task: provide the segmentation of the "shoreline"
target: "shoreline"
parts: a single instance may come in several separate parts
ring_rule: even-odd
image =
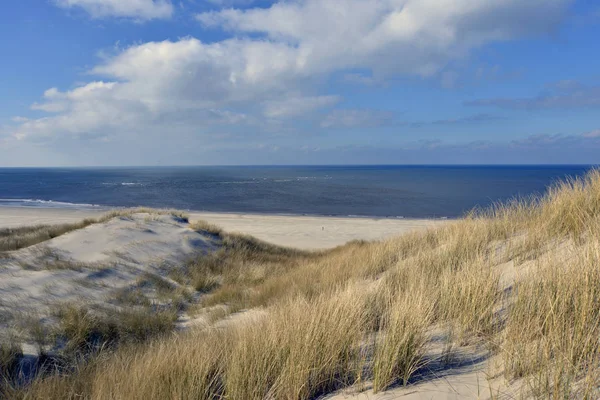
[[[342,245],[353,240],[378,240],[400,235],[412,231],[439,225],[451,220],[447,219],[365,217],[357,216],[344,217],[338,216],[287,215],[275,214],[210,212],[181,210],[190,214],[190,221],[203,220],[220,227],[226,231],[243,233],[277,245],[302,249],[325,249]],[[89,209],[50,207],[17,207],[1,206],[0,211],[0,229],[30,225],[72,223],[87,218],[98,217],[114,208]]]
[[[296,217],[334,218],[349,219],[398,220],[437,220],[441,221],[448,220],[458,220],[463,218],[460,216],[425,216],[421,217],[407,216],[393,216],[389,215],[385,216],[374,215],[336,214],[320,214],[302,213],[280,212],[240,211],[217,211],[179,208],[175,207],[158,207],[142,205],[132,206],[111,206],[91,204],[82,204],[48,201],[42,201],[48,204],[57,204],[57,206],[47,206],[41,205],[37,206],[19,205],[4,205],[0,204],[0,211],[4,209],[51,210],[60,210],[86,212],[96,212],[107,213],[114,210],[144,208],[150,208],[160,210],[176,210],[185,212],[191,214],[216,214],[239,215],[273,216]]]

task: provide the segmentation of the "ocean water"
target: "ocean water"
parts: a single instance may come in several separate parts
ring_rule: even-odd
[[[0,168],[0,206],[82,208],[143,206],[202,211],[347,216],[367,216],[397,218],[458,218],[475,207],[486,207],[494,202],[507,200],[514,197],[542,194],[557,180],[584,175],[592,166],[305,166],[281,167],[157,167],[109,168]]]

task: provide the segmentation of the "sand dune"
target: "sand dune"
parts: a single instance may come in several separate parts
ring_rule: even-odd
[[[170,215],[135,214],[127,217],[116,217],[106,222],[94,224],[27,248],[7,253],[0,261],[0,313],[4,316],[0,320],[0,333],[26,315],[41,318],[49,314],[52,307],[71,302],[108,306],[114,304],[114,298],[117,291],[137,286],[141,277],[154,277],[168,281],[167,273],[192,254],[211,251],[219,246],[213,236],[201,234],[190,229],[188,223]]]

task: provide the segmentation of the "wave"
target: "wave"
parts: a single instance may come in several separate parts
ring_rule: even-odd
[[[219,181],[211,182],[209,183],[222,184],[258,184],[262,182],[251,180],[253,181]]]
[[[103,182],[102,185],[109,186],[144,186],[144,184],[143,183],[135,182]]]
[[[218,181],[210,182],[208,183],[221,184],[252,184],[275,183],[283,183],[300,181],[317,180],[328,180],[333,178],[330,176],[297,176],[299,177],[281,178],[252,178],[252,180],[236,181]]]
[[[64,202],[60,201],[37,199],[0,199],[0,207],[32,207],[55,208],[98,208],[102,206],[96,204]]]
[[[359,214],[332,214],[328,213],[280,212],[242,211],[232,211],[214,210],[198,208],[189,208],[185,211],[206,213],[229,214],[275,215],[286,216],[298,216],[319,217],[369,219],[382,219],[395,220],[408,218],[403,216]],[[0,207],[39,208],[85,209],[106,210],[114,209],[114,206],[101,205],[84,203],[76,203],[37,199],[0,199]],[[454,217],[440,216],[420,216],[418,217],[407,217],[409,218],[421,218],[447,220],[448,219],[454,219]],[[161,206],[157,208],[172,208],[168,203]],[[143,207],[146,205],[141,204],[138,206]]]

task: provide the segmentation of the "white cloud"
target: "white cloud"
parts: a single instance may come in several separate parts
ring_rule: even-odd
[[[342,68],[361,67],[371,69],[378,75],[405,73],[428,76],[437,72],[449,61],[462,56],[472,49],[492,41],[507,40],[522,36],[543,34],[553,29],[561,18],[565,7],[571,0],[533,0],[525,2],[518,0],[491,0],[487,1],[457,0],[305,0],[290,2],[279,2],[268,8],[257,8],[246,10],[230,9],[199,14],[196,18],[207,27],[219,27],[240,33],[262,33],[272,41],[288,43],[297,49],[297,63],[304,71],[319,72]]]
[[[72,8],[76,7],[84,10],[94,18],[116,17],[131,18],[139,20],[146,20],[167,18],[171,17],[173,10],[173,6],[169,0],[54,0],[59,7],[66,8]]]
[[[208,2],[221,7],[243,6],[248,6],[255,3],[263,3],[269,0],[207,0]]]
[[[32,108],[51,113],[46,117],[24,121],[15,127],[13,135],[21,139],[69,134],[78,137],[112,135],[147,135],[152,134],[200,136],[209,134],[214,125],[229,125],[233,129],[253,124],[255,131],[267,131],[272,119],[294,118],[333,106],[341,97],[322,92],[322,86],[332,73],[358,71],[378,82],[394,75],[430,76],[439,73],[449,61],[465,56],[471,50],[490,42],[546,33],[557,25],[569,0],[485,0],[299,0],[278,3],[268,8],[255,8],[244,11],[232,9],[197,15],[204,25],[235,30],[235,37],[212,43],[205,43],[191,37],[170,41],[144,43],[126,48],[90,70],[94,81],[67,91],[51,88]],[[170,15],[172,6],[168,1],[130,0],[56,0],[63,7],[81,7],[96,17],[113,15],[141,19],[159,18]],[[375,120],[359,113],[340,112],[331,116],[324,126],[373,124]]]

